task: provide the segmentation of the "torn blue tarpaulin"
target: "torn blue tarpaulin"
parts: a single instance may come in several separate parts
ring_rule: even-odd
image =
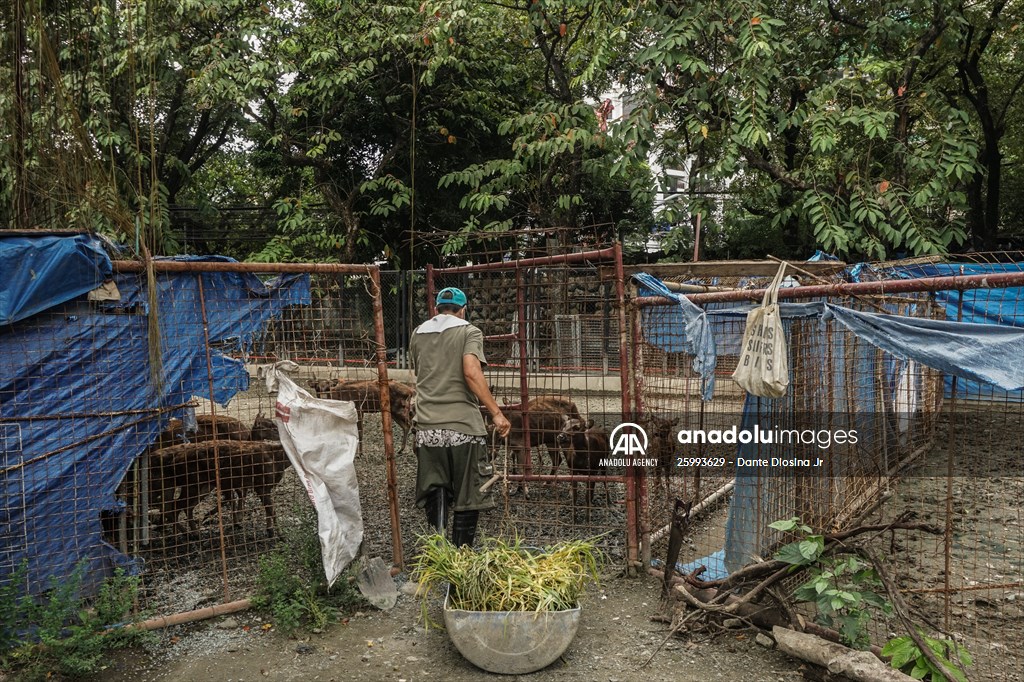
[[[94,303],[79,297],[0,330],[0,504],[0,585],[25,560],[33,590],[45,589],[50,577],[65,577],[79,562],[85,562],[88,592],[117,566],[131,563],[102,537],[101,514],[118,511],[115,490],[133,460],[153,441],[169,418],[181,412],[176,408],[198,395],[223,403],[248,386],[249,377],[242,362],[211,348],[214,390],[210,397],[198,279],[202,276],[210,345],[233,348],[252,341],[286,306],[311,304],[309,275],[289,276],[267,285],[251,274],[198,272],[157,274],[162,367],[160,390],[151,382],[148,345],[148,307],[144,274],[120,274],[115,277],[121,301]]]
[[[864,312],[816,301],[807,303],[780,303],[780,316],[784,318],[820,316],[823,321],[834,319],[857,337],[903,360],[913,360],[951,375],[985,383],[1004,390],[1021,390],[1024,386],[1024,328],[1001,325],[971,323]],[[645,341],[668,352],[684,352],[694,356],[694,370],[706,379],[713,376],[717,353],[717,340],[709,316],[746,316],[753,305],[743,304],[704,311],[681,295],[671,292],[656,278],[646,273],[633,275],[648,292],[680,301],[680,306],[655,306],[644,309],[661,311],[659,316],[642,318],[642,325],[649,325],[650,334],[645,330]]]
[[[946,320],[1024,327],[1024,287],[1005,287],[996,289],[971,289],[962,291],[952,290],[935,292],[934,297],[945,306]],[[902,278],[919,278],[945,276],[980,275],[1024,271],[1024,263],[935,263],[893,267],[889,273]],[[957,395],[962,397],[998,401],[1024,402],[1024,391],[1006,391],[962,378],[955,385]],[[946,377],[946,395],[952,395],[954,387],[953,377]]]
[[[0,237],[0,325],[10,324],[77,297],[98,287],[112,275],[112,264],[99,239],[88,235],[80,235],[72,237],[45,236],[41,237]]]
[[[913,362],[973,381],[1006,390],[1024,389],[1024,328],[861,312],[819,301],[780,304],[780,314],[786,327],[796,318],[820,318],[817,335],[806,326],[801,342],[802,359],[810,366],[822,367],[822,379],[814,394],[802,396],[803,404],[798,410],[792,394],[773,401],[746,396],[742,420],[744,430],[759,425],[763,430],[775,426],[779,418],[808,410],[807,403],[828,406],[828,422],[820,427],[836,428],[836,419],[845,418],[860,434],[863,453],[884,450],[874,444],[908,437],[908,413],[914,413],[922,389]],[[710,577],[718,571],[733,571],[758,557],[766,544],[758,525],[775,512],[773,492],[763,489],[757,471],[738,468],[726,528],[726,542],[723,550],[681,567],[687,570],[704,565]],[[750,304],[719,305],[699,313],[682,306],[657,306],[670,311],[670,317],[642,318],[643,323],[658,322],[643,333],[647,342],[666,350],[715,358],[723,345],[734,344],[739,326],[716,324],[719,319],[744,318],[754,306]],[[891,463],[838,460],[836,466],[856,465],[848,470],[832,469],[828,475],[887,474]],[[735,455],[744,460],[789,454],[781,450],[762,453],[754,444],[738,444]],[[666,290],[648,275],[642,279],[646,290],[667,297]],[[700,336],[686,340],[688,321],[701,318]],[[879,388],[874,381],[880,372],[885,379]],[[841,504],[842,500],[830,499],[822,503]],[[663,325],[675,323],[675,330]],[[875,349],[886,351],[882,357]],[[851,459],[860,451],[853,449]]]
[[[1008,326],[960,322],[869,313],[826,304],[822,321],[834,319],[859,338],[901,359],[916,361],[950,375],[988,384],[1006,390],[1018,390],[1024,386],[1024,329]]]
[[[712,400],[715,379],[714,374],[717,361],[714,337],[705,311],[689,301],[686,297],[668,290],[661,280],[647,273],[637,273],[632,277],[641,284],[641,296],[663,296],[677,301],[679,306],[650,306],[643,309],[641,327],[647,341],[653,345],[672,344],[668,352],[684,352],[693,356],[692,368],[702,379],[702,396],[704,400]],[[657,330],[665,329],[680,330],[680,333],[659,336]]]

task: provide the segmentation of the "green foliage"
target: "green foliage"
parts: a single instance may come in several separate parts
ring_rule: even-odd
[[[799,601],[813,603],[816,607],[816,621],[838,631],[844,643],[855,648],[867,648],[870,643],[867,627],[874,613],[891,614],[892,606],[882,594],[884,588],[874,568],[854,555],[826,555],[824,537],[800,522],[798,518],[773,522],[769,527],[784,532],[795,533],[801,538],[783,546],[775,554],[775,559],[804,569],[808,579],[793,591],[793,597]]]
[[[87,564],[84,560],[78,564],[70,576],[63,580],[52,580],[50,589],[41,597],[34,598],[22,592],[26,584],[27,564],[23,564],[15,573],[12,581],[0,589],[0,664],[5,669],[15,669],[23,679],[48,679],[55,675],[78,677],[93,674],[103,669],[104,657],[109,651],[134,645],[150,638],[151,633],[128,627],[137,618],[132,612],[138,595],[139,577],[125,575],[121,568],[101,584],[96,596],[90,600],[79,597]]]
[[[905,3],[877,2],[839,8],[826,2],[769,4],[727,1],[713,4],[654,5],[642,18],[650,41],[637,50],[631,84],[641,104],[619,130],[636,155],[655,154],[669,163],[692,158],[691,185],[698,189],[726,188],[738,178],[748,204],[772,208],[773,228],[809,249],[817,246],[844,256],[880,258],[897,249],[916,254],[941,253],[965,240],[966,183],[978,170],[979,146],[963,104],[948,96],[948,82],[942,78],[956,62],[955,46],[967,28],[958,18],[963,8],[945,0],[937,10],[931,2]]]
[[[266,77],[271,71],[254,39],[273,18],[263,5],[245,0],[175,0],[157,3],[78,3],[49,6],[26,2],[25,63],[24,91],[26,106],[25,138],[20,143],[11,135],[0,136],[0,177],[16,179],[21,165],[31,195],[26,218],[36,226],[71,227],[104,231],[134,248],[141,241],[157,253],[175,252],[177,245],[169,231],[169,207],[200,169],[224,148],[245,123],[244,108],[259,89],[273,85]],[[13,84],[0,93],[0,120],[14,121],[13,55],[0,65],[0,82]],[[12,224],[16,198],[11,182],[0,182],[0,222]],[[3,31],[5,56],[13,54],[9,31]],[[243,80],[232,77],[243,65],[247,75]],[[4,11],[0,23],[6,24],[8,13]]]
[[[189,244],[208,227],[226,228],[227,206],[251,208],[272,238],[265,244],[239,239],[210,240],[206,248],[256,260],[396,260],[407,266],[439,257],[422,234],[450,234],[445,254],[471,248],[470,232],[610,224],[609,234],[643,233],[654,222],[652,198],[658,167],[686,170],[688,189],[663,206],[657,220],[677,226],[666,242],[680,255],[692,250],[690,217],[701,214],[709,255],[805,254],[817,246],[849,258],[946,252],[971,236],[989,246],[997,234],[1020,234],[1024,89],[1016,57],[1024,44],[1022,3],[876,0],[858,3],[724,0],[712,4],[553,0],[504,4],[453,0],[322,1],[178,0],[152,3],[34,3],[20,0],[26,9],[24,98],[15,97],[13,12],[0,12],[0,118],[12,135],[0,135],[0,223],[100,230],[127,244],[146,243],[158,254],[179,249],[170,223],[189,225]],[[604,131],[593,108],[612,92],[628,115]],[[169,209],[175,204],[196,207],[187,220]],[[19,101],[24,102],[24,136],[15,128]],[[28,207],[13,188],[28,187]]]
[[[934,639],[919,633],[927,645],[944,669],[940,671],[921,651],[918,646],[910,636],[897,637],[888,641],[882,650],[882,656],[891,657],[890,664],[894,669],[900,670],[916,680],[928,680],[932,682],[944,682],[948,678],[961,682],[967,682],[967,677],[961,669],[973,664],[972,658],[963,646],[946,639]],[[960,662],[958,667],[954,661]]]
[[[354,583],[354,576],[349,574],[339,576],[334,585],[328,588],[323,570],[321,550],[315,513],[309,505],[297,505],[293,511],[291,523],[281,525],[282,541],[270,554],[260,558],[256,594],[252,600],[255,607],[268,613],[276,627],[287,635],[302,629],[321,630],[336,619],[340,612],[354,611],[364,603]]]

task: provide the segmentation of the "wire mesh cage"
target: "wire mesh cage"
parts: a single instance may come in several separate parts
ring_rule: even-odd
[[[670,422],[672,433],[724,431],[753,427],[804,430],[816,437],[810,442],[742,445],[701,441],[673,443],[671,460],[697,463],[654,475],[647,482],[644,529],[654,558],[664,555],[668,523],[676,497],[692,503],[690,526],[676,569],[711,580],[748,564],[771,558],[777,548],[795,537],[769,527],[774,521],[798,517],[818,532],[831,533],[866,523],[918,518],[931,532],[876,537],[877,549],[892,559],[891,570],[923,621],[967,640],[972,653],[1001,671],[1021,666],[1020,645],[1004,631],[1017,612],[1016,597],[1022,585],[1022,536],[1019,510],[1022,401],[1020,391],[1007,391],[983,379],[965,379],[976,356],[993,352],[1005,331],[981,326],[1021,327],[1019,285],[1000,285],[993,277],[1021,271],[1020,255],[972,256],[874,264],[858,269],[863,293],[852,297],[835,287],[845,283],[837,279],[818,288],[795,292],[794,305],[783,306],[791,381],[784,399],[760,399],[746,395],[731,382],[749,305],[739,301],[755,297],[729,290],[691,296],[706,318],[717,347],[714,398],[701,400],[708,377],[698,372],[695,353],[684,344],[687,331],[676,301],[641,291],[631,306],[637,411],[650,423]],[[883,326],[918,319],[923,323],[895,331],[890,351],[880,349],[878,338],[836,321],[842,310],[888,317],[870,318]],[[911,329],[931,329],[926,320],[969,321],[939,343],[911,333]],[[883,644],[899,624],[883,617],[874,623],[873,639]],[[822,462],[820,471],[787,468],[777,461]],[[946,375],[926,365],[922,352],[935,364],[949,358]],[[835,434],[853,429],[858,441],[836,443]],[[1011,652],[1009,666],[992,658]],[[821,433],[833,440],[822,448]],[[823,304],[836,314],[823,317]],[[727,289],[741,286],[723,279]]]
[[[373,266],[255,265],[184,261],[159,266],[151,292],[141,264],[120,264],[111,287],[71,299],[5,327],[0,421],[3,479],[0,580],[20,580],[35,595],[79,569],[89,590],[120,566],[144,576],[141,606],[162,615],[251,594],[259,561],[296,526],[313,523],[304,489],[284,458],[274,428],[275,396],[267,390],[260,368],[286,359],[296,363],[295,379],[316,396],[354,401],[362,424],[356,465],[364,523],[364,550],[403,565],[402,540],[427,530],[423,514],[413,505],[417,462],[411,454],[415,376],[408,354],[409,333],[432,314],[434,294],[455,285],[469,296],[468,319],[484,332],[487,381],[515,427],[508,443],[491,440],[501,478],[493,482],[500,509],[482,520],[486,533],[517,533],[533,545],[593,535],[617,564],[661,558],[676,498],[690,502],[689,530],[677,566],[708,578],[770,556],[793,536],[769,527],[776,520],[798,517],[822,533],[912,515],[938,532],[879,538],[910,604],[930,621],[966,639],[976,659],[1022,667],[1011,623],[1024,614],[1024,544],[1021,391],[931,368],[913,352],[879,348],[823,309],[923,324],[932,319],[974,324],[957,332],[980,340],[954,357],[953,367],[965,366],[1005,330],[1024,326],[1020,283],[1000,284],[1024,271],[1024,255],[1003,253],[873,264],[858,269],[856,286],[834,276],[782,296],[791,383],[784,399],[751,398],[732,382],[754,288],[767,282],[762,276],[688,280],[691,299],[717,344],[713,373],[698,359],[680,302],[640,290],[628,299],[620,249],[600,241],[552,235],[478,244],[472,256],[420,271],[380,273]],[[644,465],[624,463],[613,431],[628,421],[645,429]],[[707,435],[756,428],[812,436],[741,447]],[[821,463],[814,468],[760,466],[773,459]],[[881,642],[894,624],[882,618],[873,636]],[[856,430],[858,439],[839,442],[834,434]]]
[[[4,441],[4,523],[0,577],[20,576],[30,593],[41,594],[82,566],[87,594],[118,567],[143,577],[142,606],[158,615],[191,610],[201,604],[240,598],[253,592],[259,559],[296,525],[316,523],[309,498],[282,447],[274,420],[275,398],[262,379],[260,367],[283,360],[297,363],[296,380],[315,394],[345,381],[359,386],[364,424],[357,469],[364,520],[365,550],[401,561],[401,545],[395,518],[393,473],[388,475],[392,440],[382,436],[381,386],[389,386],[383,360],[380,292],[373,267],[259,266],[219,262],[175,261],[158,263],[152,293],[140,263],[122,263],[104,295],[80,297],[23,320],[5,331],[7,359],[0,395]],[[392,400],[392,410],[403,415],[401,400]]]
[[[570,538],[600,536],[599,544],[615,563],[624,563],[630,555],[630,528],[636,528],[632,496],[625,472],[611,470],[605,461],[610,455],[609,432],[624,419],[626,376],[622,279],[607,275],[599,266],[622,262],[618,247],[592,248],[598,241],[568,247],[564,234],[554,233],[538,244],[515,247],[515,235],[495,244],[480,244],[476,264],[428,268],[424,300],[432,305],[435,292],[450,286],[461,288],[468,296],[467,319],[482,330],[488,364],[484,374],[513,429],[507,443],[491,438],[501,480],[495,483],[502,513],[488,515],[483,522],[484,533],[515,533],[534,544],[542,545]]]

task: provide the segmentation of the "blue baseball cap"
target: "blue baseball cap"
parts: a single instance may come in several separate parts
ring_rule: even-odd
[[[464,292],[457,288],[449,287],[441,290],[437,295],[435,301],[436,305],[454,305],[460,307],[466,306],[467,302],[467,298]]]

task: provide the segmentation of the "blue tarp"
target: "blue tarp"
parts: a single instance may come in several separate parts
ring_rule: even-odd
[[[99,240],[86,234],[73,237],[0,237],[0,324],[11,324],[95,289],[112,276],[112,265]]]
[[[881,440],[905,439],[907,422],[899,412],[910,410],[922,387],[913,385],[911,363],[920,363],[966,380],[1005,390],[1024,389],[1024,328],[868,313],[816,301],[805,303],[781,303],[780,313],[787,330],[793,318],[820,318],[820,335],[805,333],[802,342],[808,362],[823,367],[823,380],[814,396],[803,396],[813,404],[830,406],[829,428],[836,428],[835,418],[845,416],[860,435],[860,447],[870,450]],[[668,352],[682,352],[694,355],[694,367],[706,380],[713,376],[715,358],[723,345],[735,349],[738,325],[717,325],[719,319],[744,318],[753,305],[714,306],[704,311],[681,296],[671,292],[652,275],[635,275],[646,293],[677,299],[679,306],[658,306],[642,319],[645,341]],[[681,567],[688,572],[700,564],[708,567],[707,578],[718,578],[750,562],[760,551],[757,525],[774,512],[772,494],[764,490],[756,470],[738,469],[726,527],[725,549]],[[773,429],[781,415],[791,415],[804,408],[796,406],[792,393],[775,400],[746,396],[741,428]],[[747,460],[790,453],[758,451],[757,443],[738,444],[736,456]],[[880,396],[873,379],[881,371],[885,379]],[[850,335],[865,342],[847,348]],[[874,348],[880,348],[888,354],[880,359]],[[856,370],[849,373],[843,363],[852,363]],[[832,470],[830,475],[841,476],[848,472]],[[836,323],[829,332],[828,319]]]
[[[963,321],[990,325],[994,324],[1020,327],[1024,326],[1024,287],[1007,287],[998,289],[976,289],[960,292],[955,290],[936,292],[935,298],[945,306],[946,319],[956,321],[960,315]],[[1024,271],[1024,263],[998,263],[988,264],[966,263],[944,263],[903,266],[892,268],[892,273],[899,277],[910,278],[989,274]],[[1006,391],[967,379],[959,379],[956,384],[957,395],[968,398],[1024,402],[1024,391]],[[952,395],[952,377],[946,377],[946,395]],[[958,314],[958,305],[962,294],[962,309]]]
[[[704,400],[711,400],[714,389],[714,371],[717,361],[715,341],[705,311],[691,302],[684,296],[673,293],[657,278],[647,273],[636,273],[633,278],[641,284],[641,296],[663,296],[679,301],[679,306],[652,306],[643,308],[641,327],[648,342],[657,345],[661,342],[671,344],[670,352],[685,352],[693,357],[692,368],[702,379],[703,386],[702,395]],[[653,339],[647,338],[648,331],[658,335],[659,330],[673,330],[669,334]]]
[[[1024,327],[972,323],[863,312],[819,301],[807,303],[780,303],[780,315],[785,318],[818,316],[824,321],[833,319],[857,337],[903,360],[913,360],[951,375],[982,382],[1007,391],[1021,390],[1024,385]],[[694,356],[693,369],[705,379],[705,400],[710,400],[718,351],[718,339],[709,316],[745,317],[753,305],[745,304],[704,310],[692,303],[683,295],[671,292],[656,278],[645,272],[633,276],[642,286],[641,294],[663,296],[677,300],[678,306],[657,306],[646,308],[642,322],[645,341],[668,352],[683,352]]]
[[[131,463],[180,409],[154,415],[153,408],[168,408],[188,402],[193,396],[210,397],[196,273],[167,273],[157,275],[163,382],[158,393],[150,378],[145,274],[119,274],[114,278],[122,300],[109,303],[90,303],[80,296],[0,330],[0,417],[0,584],[9,579],[12,570],[27,559],[32,588],[44,587],[50,576],[66,576],[81,560],[87,562],[88,591],[118,566],[132,562],[102,539],[101,513],[117,510],[114,492]],[[231,273],[202,273],[210,342],[218,348],[245,348],[286,306],[311,304],[308,275],[288,276],[265,285],[254,275]],[[214,400],[222,404],[249,385],[244,364],[215,350],[213,354]]]

